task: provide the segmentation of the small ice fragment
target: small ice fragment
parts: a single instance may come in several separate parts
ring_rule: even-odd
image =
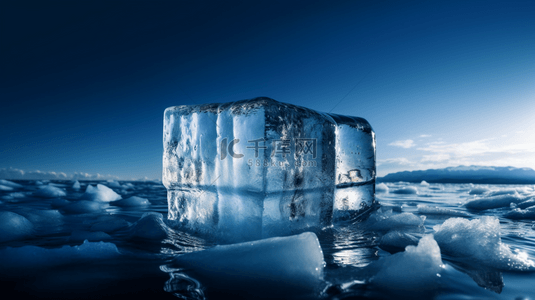
[[[102,210],[101,204],[97,202],[86,200],[80,200],[73,203],[71,203],[60,208],[67,213],[78,214],[87,213],[98,212]]]
[[[379,183],[381,184],[376,185],[375,190],[376,193],[388,193],[389,191],[389,190],[388,186],[384,183]]]
[[[517,204],[515,204],[515,208],[519,208],[524,209],[535,205],[535,200],[534,198],[530,198],[529,200],[524,201]],[[511,207],[513,207],[512,205]]]
[[[121,184],[118,182],[114,180],[109,180],[105,183],[108,187],[113,188],[122,188]]]
[[[101,184],[97,184],[96,187],[89,185],[87,187],[85,193],[82,197],[82,198],[90,200],[97,201],[108,202],[122,199],[122,197],[107,186]]]
[[[58,210],[50,210],[28,209],[17,212],[21,215],[25,217],[37,227],[43,229],[57,229],[57,227],[63,224],[63,217]]]
[[[397,231],[391,231],[386,234],[380,239],[379,244],[380,248],[391,253],[395,253],[397,252],[404,251],[407,246],[412,245],[418,245],[418,238],[414,235]]]
[[[324,264],[323,253],[316,235],[310,231],[297,235],[282,237],[277,237],[230,245],[222,245],[206,250],[178,256],[172,263],[173,266],[192,270],[200,279],[220,288],[234,289],[241,291],[245,289],[259,293],[259,288],[262,292],[273,293],[277,289],[285,289],[314,290],[321,281]]]
[[[22,188],[23,186],[14,182],[2,179],[0,179],[0,185],[9,187],[14,188]]]
[[[2,185],[0,185],[0,191],[12,191],[13,189],[13,188],[8,186]]]
[[[148,199],[135,196],[126,199],[118,200],[111,202],[110,201],[110,205],[124,207],[130,207],[141,206],[150,205],[150,203]]]
[[[408,187],[403,187],[403,188],[392,191],[391,193],[398,194],[418,194],[418,191],[416,187],[410,186],[406,186]]]
[[[510,207],[510,203],[519,203],[525,201],[528,197],[523,197],[517,194],[510,195],[506,194],[505,195],[489,196],[485,196],[481,198],[477,198],[466,203],[464,206],[469,209],[478,210],[483,210],[497,208],[506,207]]]
[[[50,184],[47,185],[45,186],[46,185],[39,186],[39,189],[33,194],[36,196],[46,198],[54,198],[67,196],[64,190],[60,188]]]
[[[24,239],[32,235],[34,228],[32,223],[26,218],[18,214],[12,212],[6,211],[0,211],[0,242],[4,242],[8,241]]]
[[[418,210],[418,212],[424,214],[445,215],[455,216],[466,217],[470,217],[470,214],[467,213],[463,211],[458,211],[450,209],[439,207],[437,206],[433,207],[419,204],[418,206],[417,204]]]
[[[134,187],[134,185],[133,184],[129,182],[130,183],[126,183],[122,185],[122,188],[126,190],[129,189],[133,189]]]
[[[76,180],[73,185],[72,187],[74,190],[78,190],[82,187],[81,186],[78,180]]]
[[[518,208],[516,208],[505,214],[504,217],[515,220],[525,219],[530,220],[535,220],[535,202],[533,205],[524,209]]]
[[[419,184],[422,186],[429,186],[429,183],[424,180]]]
[[[420,217],[415,215],[411,213],[407,213],[395,214],[390,210],[384,212],[381,208],[374,213],[362,224],[367,230],[378,231],[403,230],[416,230],[420,231],[423,229],[423,225],[425,218],[424,216]]]
[[[437,276],[441,272],[443,264],[441,257],[441,251],[437,243],[433,238],[433,235],[426,235],[419,241],[417,246],[407,246],[405,251],[380,259],[376,264],[380,266],[379,272],[371,279],[373,284],[385,289],[404,290],[410,290],[415,291],[423,289],[434,289],[438,283]]]
[[[134,223],[130,232],[132,237],[153,240],[160,240],[166,238],[171,230],[164,222],[162,214],[153,212],[149,212],[144,214],[136,223]]]
[[[475,262],[494,268],[504,270],[535,270],[535,263],[526,255],[514,254],[506,244],[502,243],[501,239],[499,218],[491,216],[484,216],[478,219],[469,220],[462,218],[452,218],[448,219],[441,225],[437,225],[433,227],[435,231],[435,238],[444,253],[461,259],[468,263]]]
[[[485,187],[474,187],[476,188],[472,188],[469,192],[470,195],[480,195],[486,193],[490,191],[490,189]]]
[[[19,192],[15,192],[13,193],[9,193],[8,195],[2,196],[2,199],[7,201],[10,202],[14,202],[12,203],[19,202],[21,198],[22,199],[26,197],[27,196],[23,193]]]

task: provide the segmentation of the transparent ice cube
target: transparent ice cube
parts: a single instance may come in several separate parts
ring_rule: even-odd
[[[368,209],[374,202],[375,166],[375,135],[367,121],[360,118],[321,113],[306,108],[283,103],[267,98],[257,98],[229,103],[169,107],[164,114],[164,127],[163,182],[168,191],[169,219],[181,226],[197,232],[211,234],[230,242],[250,240],[319,229],[331,225],[333,220],[354,217]]]

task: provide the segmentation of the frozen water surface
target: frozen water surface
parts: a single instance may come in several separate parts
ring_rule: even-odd
[[[81,190],[77,190],[71,181],[52,181],[41,184],[31,181],[13,181],[13,191],[0,191],[0,198],[15,196],[13,200],[0,202],[0,284],[4,292],[36,298],[61,299],[115,299],[133,296],[164,299],[256,299],[260,298],[297,299],[533,299],[535,239],[531,202],[533,195],[533,185],[478,185],[485,190],[479,194],[469,195],[474,186],[458,184],[382,183],[391,191],[409,187],[418,188],[418,194],[379,193],[376,197],[381,207],[369,213],[365,219],[339,219],[315,232],[231,244],[176,225],[168,216],[167,190],[160,182],[116,182],[122,188],[109,188],[122,199],[108,202],[95,199],[89,200],[84,192],[87,186],[96,188],[109,182],[80,181]],[[60,188],[66,195],[54,198],[35,196],[38,186]],[[488,203],[478,204],[486,209],[471,209],[464,204],[477,199],[487,199]],[[149,202],[149,205],[119,206],[114,202],[131,199],[134,204]]]

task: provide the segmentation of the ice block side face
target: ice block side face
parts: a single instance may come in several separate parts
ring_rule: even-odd
[[[353,218],[364,212],[374,204],[375,184],[376,171],[375,134],[372,128],[368,122],[362,118],[345,116],[330,114],[336,123],[336,184],[334,201],[333,218],[335,220]]]
[[[332,216],[335,168],[335,125],[331,118],[312,110],[282,103],[274,102],[266,108],[266,139],[270,147],[264,158],[268,165],[264,168],[266,197],[264,201],[263,226],[263,237],[293,233],[298,231],[319,229],[330,224]]]
[[[319,113],[309,109],[279,102],[268,98],[257,98],[229,103],[171,107],[164,112],[164,129],[163,182],[168,191],[169,219],[193,231],[207,233],[229,242],[244,241],[317,229],[330,225],[334,217],[343,218],[365,210],[374,203],[375,163],[375,137],[372,129],[364,119]]]

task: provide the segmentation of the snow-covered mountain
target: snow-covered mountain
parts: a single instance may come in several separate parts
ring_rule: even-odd
[[[399,181],[412,182],[420,182],[424,180],[428,182],[455,183],[469,183],[508,184],[535,184],[535,171],[530,168],[500,167],[478,166],[459,166],[457,167],[450,167],[442,169],[435,169],[412,171],[407,171],[392,173],[377,179],[378,182],[395,182]]]

